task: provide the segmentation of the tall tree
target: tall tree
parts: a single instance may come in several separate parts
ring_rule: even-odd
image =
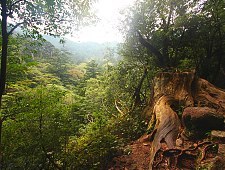
[[[225,47],[224,49],[225,41],[225,26],[224,28],[225,22],[225,10],[224,12],[225,5],[224,1],[218,0],[213,0],[211,1],[206,1],[203,3],[203,7],[201,10],[201,16],[204,16],[204,20],[200,24],[202,25],[201,30],[200,30],[203,35],[205,40],[203,41],[202,46],[205,52],[205,54],[202,58],[202,63],[200,69],[201,73],[200,71],[202,77],[207,79],[219,86],[223,88],[225,87],[225,81],[223,80],[225,76],[224,72],[225,68],[224,66],[225,64]]]
[[[27,35],[30,34],[32,38],[37,38],[41,35],[38,33],[42,33],[52,35],[60,35],[71,32],[74,28],[76,30],[80,24],[85,24],[92,19],[93,19],[93,15],[90,14],[90,7],[94,0],[71,0],[46,0],[42,1],[38,0],[0,0],[1,20],[1,36],[2,40],[1,61],[0,86],[0,106],[1,108],[3,94],[5,93],[7,64],[8,49],[8,45],[9,37],[13,32],[16,28],[20,27],[25,30]],[[2,126],[3,121],[8,117],[2,116],[0,120],[0,162],[2,162],[1,136]],[[2,166],[0,163],[0,169]]]
[[[137,1],[134,8],[129,12],[127,17],[125,21],[129,27],[125,26],[124,30],[127,32],[125,47],[127,47],[133,50],[140,50],[142,45],[147,48],[147,54],[144,60],[154,60],[156,65],[160,67],[167,67],[173,65],[172,61],[176,51],[177,45],[172,42],[172,38],[176,36],[179,38],[182,38],[182,34],[185,29],[184,25],[175,25],[175,23],[181,19],[186,14],[188,14],[188,10],[193,6],[185,0],[179,1],[169,0],[157,1],[149,0],[147,1]]]
[[[13,32],[19,26],[27,31],[26,34],[32,33],[32,38],[36,38],[38,33],[43,33],[53,35],[61,35],[72,31],[78,29],[79,25],[86,23],[93,17],[88,10],[93,1],[87,0],[70,1],[66,0],[46,0],[42,1],[36,0],[1,0],[1,23],[2,45],[1,63],[0,90],[0,102],[5,90],[6,74],[7,53],[8,43],[9,37]]]
[[[146,61],[150,64],[162,68],[168,67],[191,68],[196,68],[198,74],[203,77],[212,82],[223,87],[225,83],[221,84],[221,75],[224,77],[224,67],[223,69],[224,61],[224,37],[225,33],[224,26],[224,2],[220,0],[206,1],[185,1],[187,0],[177,1],[168,0],[158,1],[148,0],[146,1],[137,1],[134,7],[133,7],[127,12],[127,16],[124,21],[123,28],[126,35],[126,41],[123,48],[123,53],[130,58],[135,58],[139,60]]]
[[[194,1],[178,0],[148,0],[146,1],[137,1],[134,7],[130,12],[125,20],[124,29],[127,33],[126,41],[123,49],[123,53],[130,58],[134,58],[141,61],[146,61],[152,67],[156,66],[164,69],[167,67],[176,67],[186,64],[186,68],[190,69],[188,62],[192,62],[191,66],[195,67],[200,75],[208,79],[214,78],[220,69],[224,72],[223,64],[224,62],[224,35],[224,1],[218,0]],[[149,106],[146,112],[152,116],[152,123],[154,130],[151,137],[152,141],[150,156],[150,165],[149,169],[160,168],[155,162],[155,155],[161,146],[161,142],[164,141],[169,149],[174,148],[176,140],[180,131],[180,122],[177,111],[179,107],[186,108],[192,106],[196,106],[198,110],[202,107],[195,104],[203,101],[208,104],[208,98],[212,98],[211,104],[203,105],[210,108],[217,108],[212,103],[217,104],[213,101],[224,101],[224,92],[217,89],[207,81],[198,78],[194,72],[180,72],[170,73],[166,68],[166,72],[160,73],[154,78],[152,86],[152,94]],[[224,77],[219,80],[223,81]],[[224,109],[224,105],[220,107]],[[205,96],[201,98],[197,97]]]

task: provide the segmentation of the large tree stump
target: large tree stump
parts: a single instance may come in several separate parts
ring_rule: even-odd
[[[151,107],[147,111],[149,115],[153,114],[151,122],[156,122],[151,136],[152,142],[150,153],[150,163],[149,170],[154,169],[154,166],[153,166],[156,153],[160,150],[162,143],[166,144],[168,150],[176,148],[176,140],[181,132],[181,123],[178,113],[178,111],[180,115],[183,109],[187,107],[207,107],[216,110],[216,113],[224,117],[225,111],[225,92],[222,90],[215,87],[211,84],[205,80],[196,77],[194,72],[191,72],[173,73],[164,72],[157,75],[154,80],[153,99],[151,103]]]

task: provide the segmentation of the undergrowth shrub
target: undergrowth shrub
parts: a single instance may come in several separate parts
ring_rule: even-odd
[[[99,120],[95,120],[94,122],[89,123],[80,136],[73,140],[71,140],[70,146],[70,150],[72,150],[71,155],[74,155],[70,158],[77,161],[68,161],[73,162],[70,166],[70,168],[75,169],[84,170],[88,169],[89,170],[93,170],[106,169],[107,165],[115,155],[117,155],[118,150],[129,142],[136,139],[142,135],[146,129],[146,125],[144,120],[137,114],[128,114],[118,117],[112,117],[104,122],[103,124],[99,125]]]

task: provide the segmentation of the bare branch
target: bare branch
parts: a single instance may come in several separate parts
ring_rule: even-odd
[[[115,106],[118,111],[121,115],[125,115],[123,111],[118,107],[117,102],[119,101],[115,100]]]
[[[144,69],[144,70],[143,74],[139,82],[137,88],[136,86],[135,91],[132,97],[135,101],[134,102],[135,107],[136,106],[142,102],[141,99],[140,95],[142,86],[144,81],[147,76],[148,71],[146,66]]]
[[[171,2],[169,14],[167,22],[166,30],[167,29],[169,28],[172,16],[173,8],[173,2]]]
[[[163,67],[165,65],[164,61],[164,57],[163,56],[158,49],[157,49],[151,44],[141,35],[140,31],[137,31],[137,32],[139,36],[139,40],[141,44],[149,50],[152,54],[156,56],[159,62],[159,66]]]
[[[7,34],[8,36],[12,34],[14,30],[20,26],[21,25],[25,23],[26,22],[19,22],[21,23],[17,23]]]
[[[10,4],[9,8],[10,12],[13,7],[14,6],[19,3],[23,1],[26,1],[24,0],[19,0],[15,1],[15,2]]]

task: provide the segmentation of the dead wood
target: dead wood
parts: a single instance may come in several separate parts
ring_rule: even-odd
[[[174,99],[168,96],[162,96],[157,102],[155,105],[154,109],[154,113],[156,113],[156,120],[157,120],[155,128],[156,132],[154,136],[150,153],[150,170],[153,162],[156,152],[160,149],[162,140],[165,140],[166,144],[167,144],[168,148],[174,148],[175,146],[175,142],[179,132],[180,125],[180,121],[176,113],[177,112],[174,112],[170,106],[172,102]]]
[[[197,167],[197,163],[203,161],[206,157],[206,152],[211,152],[211,153],[215,152],[215,149],[213,148],[217,148],[218,148],[217,144],[215,144],[209,141],[205,141],[198,144],[195,147],[191,146],[187,147],[189,148],[177,148],[162,150],[162,149],[157,152],[158,153],[160,154],[156,155],[161,158],[157,161],[155,161],[153,166],[155,169],[159,169],[160,165],[162,169],[162,167],[165,162],[170,162],[169,159],[170,161],[173,157],[173,163],[172,161],[170,165],[167,166],[171,166],[168,168],[178,169],[183,167],[183,165],[182,165],[187,159],[191,161],[191,163],[188,168],[194,168],[193,165]],[[218,149],[216,151],[217,153]]]
[[[203,79],[199,78],[196,82],[195,87],[197,89],[193,89],[193,91],[195,90],[196,91],[193,97],[194,97],[195,103],[200,107],[206,106],[211,108],[216,109],[217,113],[223,115],[225,115],[225,91],[222,89],[216,87],[207,81]]]
[[[160,151],[162,142],[166,144],[168,151],[174,151],[178,151],[176,147],[176,140],[184,127],[182,127],[180,119],[178,115],[181,115],[184,108],[191,107],[207,107],[212,109],[221,116],[225,116],[225,93],[222,89],[218,89],[207,81],[203,79],[197,78],[194,72],[176,72],[174,73],[164,72],[157,75],[154,80],[153,97],[151,104],[148,108],[147,112],[154,119],[150,121],[152,126],[153,122],[156,122],[151,136],[152,142],[150,153],[150,163],[149,168],[150,170],[154,168],[153,164],[158,151]],[[185,155],[191,159],[197,159],[191,154],[187,155],[190,148],[185,150],[185,152],[181,149],[181,157]],[[205,152],[214,145],[209,144],[202,151],[202,161],[205,157]],[[201,145],[199,143],[198,147]],[[173,160],[176,162],[177,160]]]
[[[190,131],[199,131],[203,134],[211,130],[222,130],[225,128],[224,123],[224,117],[222,114],[218,114],[218,113],[215,109],[207,107],[188,107],[184,109],[182,116],[182,122],[185,127],[186,128]]]

